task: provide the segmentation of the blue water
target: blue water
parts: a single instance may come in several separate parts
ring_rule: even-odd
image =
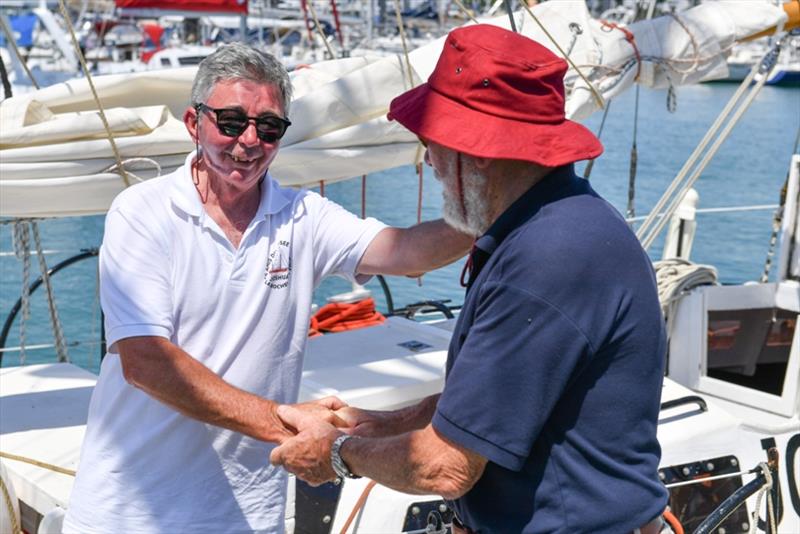
[[[700,196],[699,208],[777,204],[800,123],[800,91],[797,87],[765,87],[695,186]],[[637,136],[638,166],[635,188],[635,215],[646,215],[676,174],[737,87],[726,83],[679,88],[677,112],[669,113],[666,108],[666,91],[640,90]],[[716,265],[722,282],[735,283],[758,279],[763,271],[772,225],[771,209],[734,214],[699,214],[697,234],[691,255],[695,262]],[[95,258],[70,266],[52,279],[66,339],[80,344],[69,348],[70,360],[95,372],[99,364],[99,346],[90,342],[100,337]],[[635,91],[629,91],[612,103],[601,138],[606,152],[595,163],[590,179],[595,188],[623,213],[627,207],[629,164],[634,127]],[[404,167],[370,175],[367,180],[366,213],[393,225],[407,226],[417,222],[418,177],[414,168]],[[85,248],[98,247],[102,240],[103,216],[40,221],[43,248],[61,251],[47,256],[50,267]],[[458,282],[463,261],[425,275],[422,280],[388,277],[395,306],[431,299],[450,299],[452,305],[463,301],[463,291]],[[0,261],[0,318],[2,322],[20,294],[21,263],[12,256],[1,256]],[[26,330],[26,344],[53,342],[43,290],[38,290],[32,298],[32,314]],[[325,195],[357,213],[361,212],[361,179],[326,185]],[[422,219],[438,218],[442,192],[430,169],[424,170]],[[315,302],[322,304],[330,295],[350,290],[349,283],[335,277],[325,281],[315,293]],[[54,349],[28,350],[26,363],[55,361]],[[12,251],[11,227],[3,224],[0,228],[0,252]],[[377,299],[379,309],[386,309],[380,285],[374,280],[367,285]],[[583,123],[597,133],[603,114],[598,112]],[[6,346],[18,346],[19,322],[14,323]],[[4,354],[2,366],[19,364],[19,355],[15,351]],[[660,240],[649,251],[653,259],[661,258]],[[33,277],[39,272],[34,256]],[[584,162],[576,167],[582,174]]]

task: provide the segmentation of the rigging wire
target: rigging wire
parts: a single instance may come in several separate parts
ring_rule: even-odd
[[[648,249],[678,206],[686,191],[691,188],[743,114],[748,108],[766,81],[768,72],[773,67],[774,63],[767,67],[767,71],[750,89],[748,94],[744,96],[756,74],[762,67],[763,62],[756,63],[725,107],[657,203],[636,233],[644,248]],[[705,151],[705,154],[698,164],[697,161]],[[663,212],[664,216],[659,221],[659,215]]]

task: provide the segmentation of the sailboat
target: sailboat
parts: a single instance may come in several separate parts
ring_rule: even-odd
[[[664,301],[670,336],[668,373],[664,383],[659,431],[663,454],[660,476],[671,492],[670,508],[686,530],[738,532],[800,532],[800,456],[800,338],[795,327],[800,309],[800,258],[797,251],[800,156],[792,158],[780,234],[777,282],[732,286],[716,286],[713,273],[679,261],[657,265],[659,275],[672,290]],[[0,215],[19,218],[101,213],[127,184],[175,169],[192,147],[178,119],[186,103],[194,69],[188,68],[162,75],[138,74],[94,79],[117,147],[113,149],[85,81],[74,81],[0,104],[0,165]],[[655,87],[694,83],[725,74],[725,51],[733,42],[785,24],[786,12],[767,3],[713,2],[682,13],[611,29],[590,17],[584,2],[551,2],[484,22],[510,26],[570,57],[568,114],[579,119],[599,109],[635,82]],[[427,78],[443,43],[438,39],[404,56],[351,58],[319,63],[292,73],[296,91],[290,118],[299,127],[290,129],[271,171],[283,184],[306,187],[419,161],[421,154],[416,137],[384,118],[391,97]],[[0,449],[15,456],[2,458],[8,481],[23,505],[18,521],[30,532],[58,527],[72,482],[67,471],[76,469],[88,401],[95,376],[67,363],[4,368],[0,370]],[[392,316],[382,325],[310,339],[306,355],[300,400],[335,394],[352,405],[391,410],[440,391],[452,321],[419,322]],[[289,532],[445,532],[452,513],[438,496],[408,496],[362,479],[313,488],[294,482],[285,522]],[[639,228],[643,243],[652,242],[653,230],[675,220],[672,246],[678,258],[685,247],[690,219],[675,217],[695,170],[686,165],[687,183],[678,183]],[[729,510],[714,524],[715,508],[735,496],[747,502]],[[276,269],[290,268],[283,258],[276,258]]]

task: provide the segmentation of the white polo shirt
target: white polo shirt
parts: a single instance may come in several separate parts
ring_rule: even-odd
[[[363,252],[384,225],[373,219],[362,220],[313,192],[282,189],[268,174],[263,181],[260,206],[236,250],[203,207],[189,174],[193,153],[175,173],[133,186],[119,195],[108,212],[100,258],[100,288],[109,350],[92,397],[79,468],[65,522],[65,533],[152,532],[283,532],[286,473],[269,465],[270,444],[186,417],[125,382],[114,343],[131,336],[160,336],[169,339],[232,385],[283,404],[297,401],[314,287],[329,273],[352,278]]]

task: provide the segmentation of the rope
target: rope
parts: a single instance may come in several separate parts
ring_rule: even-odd
[[[3,499],[7,509],[9,518],[11,525],[11,534],[19,534],[21,531],[20,527],[17,521],[17,517],[13,502],[10,495],[10,491],[8,489],[4,480],[0,477],[0,489],[3,495]]]
[[[71,476],[76,476],[76,471],[58,466],[45,462],[26,457],[0,451],[0,457],[29,464],[63,474]]]
[[[333,60],[336,57],[333,52],[327,39],[324,34],[324,33],[317,17],[315,9],[313,5],[313,0],[308,2],[308,7],[313,19],[316,26],[316,29],[320,36],[325,46],[328,53]]]
[[[422,218],[423,187],[424,167],[423,163],[421,162],[416,164],[418,176],[418,187],[417,210],[417,224],[421,224]],[[420,274],[417,278],[417,283],[418,287],[422,287],[422,280],[424,275]],[[421,146],[421,142],[420,144],[417,146]]]
[[[64,0],[58,0],[60,9],[71,38],[74,48],[82,69],[92,93],[95,102],[98,108],[98,112],[102,122],[123,180],[127,188],[131,185],[122,164],[121,157],[115,142],[103,108],[91,77],[91,75],[79,46]]]
[[[19,61],[32,84],[37,91],[40,88],[22,55],[21,55],[17,46],[16,45],[16,40],[13,34],[6,24],[6,20],[4,15],[0,15],[0,25],[2,26],[2,30],[5,35],[7,43],[10,43],[14,53]]]
[[[30,316],[30,254],[29,229],[28,225],[26,221],[15,221],[14,226],[13,243],[16,257],[21,260],[23,265],[21,297],[21,309],[22,313],[19,326],[20,330],[19,336],[20,340],[20,352],[19,361],[21,365],[25,364],[26,355],[25,348],[26,328],[27,322]]]
[[[342,528],[339,534],[346,534],[348,529],[358,513],[363,507],[369,494],[377,483],[371,479],[362,492]]]
[[[598,140],[600,139],[603,131],[607,116],[610,108],[611,102],[608,102],[604,110],[600,125],[598,131],[597,136]],[[588,180],[591,174],[593,167],[596,158],[589,160],[584,170],[583,178]]]
[[[669,525],[671,527],[674,534],[684,534],[684,530],[679,520],[673,513],[669,508],[666,508],[662,515],[664,519]]]
[[[668,489],[697,484],[704,484],[712,481],[743,476],[753,474],[756,470],[756,469],[748,471],[742,471],[706,477],[702,477],[690,480],[663,485]]]
[[[395,8],[395,13],[397,21],[397,24],[400,36],[408,74],[409,85],[412,89],[414,86],[413,76],[406,39],[404,27],[399,0],[394,0]]]
[[[749,534],[754,534],[758,531],[759,513],[761,506],[761,502],[765,494],[772,488],[773,480],[771,471],[766,463],[763,462],[758,465],[765,477],[765,484],[758,490],[755,507],[752,513],[751,522]],[[771,529],[773,533],[777,532],[775,525],[775,520],[771,504],[771,496],[767,494],[767,514]]]
[[[637,136],[638,130],[638,122],[639,100],[640,86],[637,84],[635,92],[634,122],[633,137],[630,156],[629,171],[628,198],[626,217],[631,218],[635,216],[634,202],[635,198],[635,181],[637,172],[638,162]]]
[[[56,351],[59,362],[65,362],[69,361],[61,323],[59,317],[44,254],[43,255],[38,229],[38,225],[35,221],[31,221],[30,223],[36,249],[43,285],[45,286],[48,306],[56,347]]]
[[[674,68],[672,69],[681,74],[687,74],[697,68],[700,59],[699,52],[699,46],[692,32],[688,28],[681,18],[675,13],[669,13],[670,16],[682,27],[689,37],[694,54],[692,66],[683,71]]]
[[[367,174],[363,174],[361,182],[361,218],[366,220],[366,182]]]
[[[527,12],[529,16],[533,19],[562,55],[569,64],[576,72],[586,84],[592,93],[598,105],[601,109],[605,107],[604,101],[602,97],[595,87],[575,64],[569,56],[561,47],[535,15],[527,4],[525,0],[519,0],[521,5]]]
[[[417,224],[421,223],[422,212],[423,190],[423,185],[424,167],[421,163],[417,164],[418,184],[417,212]]]
[[[692,289],[702,285],[718,285],[717,271],[714,267],[707,265],[694,264],[686,260],[676,258],[657,261],[653,264],[655,271],[658,289],[659,302],[666,320],[666,326],[667,336],[670,337],[673,323],[674,309],[678,301]]]
[[[113,164],[100,171],[101,175],[103,173],[114,172],[128,164],[143,162],[152,164],[156,169],[158,178],[162,173],[162,167],[156,160],[145,157],[136,157],[134,158],[129,158]],[[145,180],[128,170],[126,170],[127,175],[133,178],[139,182],[143,182]]]
[[[616,29],[623,32],[626,41],[632,46],[635,56],[637,67],[637,72],[634,80],[638,81],[640,77],[642,58],[635,41],[635,37],[632,32],[616,23],[603,20],[601,22],[603,28],[607,28]]]
[[[772,231],[770,237],[763,271],[759,281],[760,283],[764,284],[768,282],[769,273],[771,269],[778,237],[782,221],[788,183],[788,175],[786,181],[781,189],[780,200],[780,205],[774,212],[772,224]]]
[[[311,318],[309,337],[315,337],[324,332],[338,332],[356,329],[381,324],[386,318],[375,309],[375,301],[371,298],[367,298],[353,303],[328,303],[317,311]]]

